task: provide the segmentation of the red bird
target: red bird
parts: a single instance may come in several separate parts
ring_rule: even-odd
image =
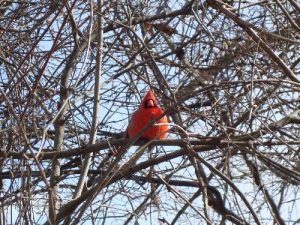
[[[164,112],[157,104],[156,98],[151,89],[149,89],[144,98],[139,108],[133,113],[127,129],[127,134],[130,138],[134,138],[142,129],[150,124],[155,121],[155,124],[168,123],[168,119],[167,119],[166,115],[157,120],[156,119],[161,116]],[[168,129],[168,125],[164,124],[166,125],[154,126],[149,127],[142,135],[141,138],[146,140],[157,139],[161,140],[166,138],[167,133]]]

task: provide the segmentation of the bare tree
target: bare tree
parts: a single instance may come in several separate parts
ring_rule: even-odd
[[[0,128],[1,164],[0,179],[1,224],[299,224],[300,142],[299,137],[300,111],[299,104],[300,76],[300,5],[296,0],[226,1],[217,0],[197,1],[137,1],[0,1]],[[141,140],[125,138],[125,132],[131,113],[137,108],[148,87],[155,92],[170,121],[170,128],[167,140],[145,142]],[[151,143],[155,147],[152,153],[143,150]]]

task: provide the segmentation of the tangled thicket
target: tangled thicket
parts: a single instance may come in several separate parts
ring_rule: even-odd
[[[213,224],[270,224],[299,224],[300,142],[299,137],[300,111],[299,107],[300,67],[300,5],[296,0],[226,1],[216,0],[196,1],[160,0],[130,1],[0,1],[0,102],[1,224]],[[131,113],[135,110],[148,87],[152,88],[158,97],[160,105],[166,110],[171,124],[167,140],[148,143],[123,138]],[[155,146],[152,152],[145,151],[148,144]]]

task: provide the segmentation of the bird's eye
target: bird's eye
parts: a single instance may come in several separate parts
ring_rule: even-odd
[[[151,108],[156,106],[156,104],[154,100],[150,99],[146,101],[145,104],[145,108]]]

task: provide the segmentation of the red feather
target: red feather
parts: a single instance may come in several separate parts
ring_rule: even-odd
[[[149,89],[144,98],[139,108],[133,113],[127,129],[128,134],[129,138],[133,138],[138,135],[138,134],[143,128],[147,126],[153,121],[155,121],[155,124],[168,123],[168,119],[165,115],[157,121],[156,119],[161,116],[164,112],[157,104],[156,98],[151,89]],[[154,139],[165,139],[167,134],[168,129],[168,125],[163,125],[159,126],[151,126],[142,134],[141,138],[149,140]]]

